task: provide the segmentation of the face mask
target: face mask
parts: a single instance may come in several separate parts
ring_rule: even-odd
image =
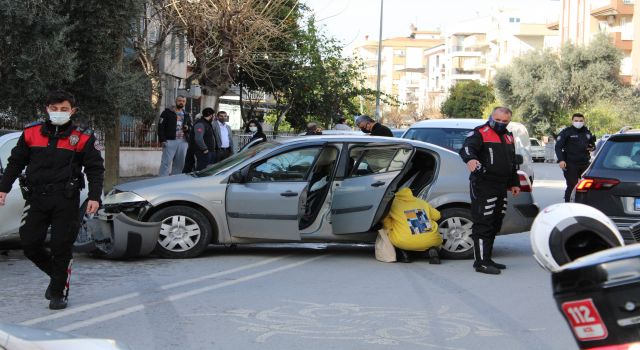
[[[584,122],[573,122],[573,126],[578,129],[580,129],[584,126]]]
[[[507,129],[508,123],[499,122],[492,119],[490,119],[489,124],[489,125],[495,132],[499,134],[503,134],[507,132]]]
[[[255,132],[259,129],[256,127],[249,127],[249,129],[251,132]]]
[[[69,112],[48,112],[49,114],[49,119],[53,125],[63,125],[70,121],[71,113]]]

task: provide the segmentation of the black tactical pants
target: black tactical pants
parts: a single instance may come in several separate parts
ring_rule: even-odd
[[[566,182],[567,187],[566,187],[564,199],[565,199],[565,202],[570,202],[571,193],[577,184],[579,179],[584,172],[588,168],[589,164],[582,164],[568,163],[565,169],[563,172]]]
[[[79,193],[77,192],[70,198],[65,197],[63,191],[45,194],[36,192],[26,201],[22,217],[21,226],[19,232],[25,256],[50,277],[52,296],[57,297],[67,296],[68,285],[71,267],[73,245],[78,233],[81,217],[79,210]],[[51,226],[50,251],[45,248],[44,243],[49,226]]]
[[[470,184],[471,203],[472,220],[473,218],[472,238],[474,241],[474,250],[476,261],[489,260],[491,259],[492,250],[496,235],[501,229],[503,220],[507,209],[507,187],[506,183],[482,180],[472,180]]]

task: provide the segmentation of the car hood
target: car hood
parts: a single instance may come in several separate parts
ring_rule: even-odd
[[[159,177],[152,178],[141,180],[120,184],[115,187],[118,191],[127,192],[133,192],[138,194],[142,194],[139,192],[145,192],[147,189],[159,187],[160,186],[171,185],[175,183],[192,181],[196,179],[193,176],[185,174],[179,174],[179,175]]]

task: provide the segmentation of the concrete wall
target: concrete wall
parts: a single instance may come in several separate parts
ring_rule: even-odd
[[[120,148],[120,177],[157,176],[158,174],[162,152],[160,148],[124,148]]]

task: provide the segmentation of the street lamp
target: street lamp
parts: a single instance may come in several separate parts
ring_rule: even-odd
[[[383,17],[383,6],[384,0],[380,0],[380,20],[379,31],[378,54],[377,78],[376,102],[376,110],[375,115],[376,121],[379,121],[381,113],[380,112],[380,95],[381,73],[381,61],[382,39]]]

